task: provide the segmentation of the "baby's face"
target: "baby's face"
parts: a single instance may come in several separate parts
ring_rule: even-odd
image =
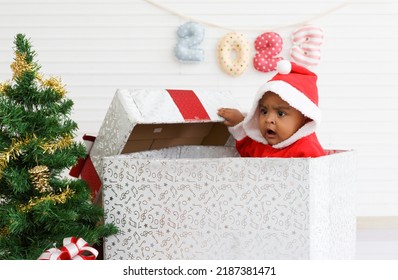
[[[301,127],[306,123],[307,119],[301,112],[291,106],[276,94],[272,92],[266,92],[259,102],[259,128],[263,136],[270,145],[275,145],[287,139],[291,136]]]

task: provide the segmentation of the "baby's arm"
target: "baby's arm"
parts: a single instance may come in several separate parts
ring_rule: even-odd
[[[223,118],[225,119],[224,124],[229,127],[232,127],[238,124],[243,121],[244,117],[244,116],[239,110],[232,108],[220,108],[218,111],[218,115]]]

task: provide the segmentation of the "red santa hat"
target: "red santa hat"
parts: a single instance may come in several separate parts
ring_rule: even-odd
[[[302,127],[294,134],[289,138],[284,141],[273,146],[275,148],[283,148],[292,144],[299,139],[315,132],[317,126],[321,120],[321,112],[318,106],[318,99],[317,78],[316,74],[301,66],[286,60],[278,61],[276,75],[258,89],[252,108],[243,122],[243,126],[248,136],[257,141],[262,143],[267,144],[258,127],[258,102],[266,92],[270,91],[277,94],[291,106],[298,110],[311,120]]]

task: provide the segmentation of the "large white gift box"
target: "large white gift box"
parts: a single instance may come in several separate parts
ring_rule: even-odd
[[[354,203],[354,152],[346,151],[315,159],[307,158],[239,158],[234,148],[222,147],[201,147],[187,146],[104,158],[103,175],[103,203],[106,213],[104,222],[113,222],[121,230],[118,234],[104,239],[104,255],[105,259],[353,259],[355,254],[356,227]]]
[[[229,134],[216,112],[219,107],[236,107],[226,92],[207,92],[177,91],[153,90],[119,90],[114,97],[90,154],[94,165],[102,181],[102,201],[105,212],[105,223],[113,222],[121,230],[117,234],[104,239],[104,259],[352,259],[355,255],[356,225],[354,192],[355,178],[355,151],[329,151],[329,155],[318,158],[240,158],[234,147],[228,144]]]

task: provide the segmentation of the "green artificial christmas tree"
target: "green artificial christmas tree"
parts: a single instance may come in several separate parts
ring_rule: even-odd
[[[12,80],[0,83],[0,259],[36,259],[46,250],[55,246],[60,248],[64,238],[71,237],[82,238],[91,245],[101,244],[102,238],[118,232],[114,224],[102,224],[103,210],[100,206],[91,203],[90,189],[82,179],[70,179],[62,176],[63,171],[75,165],[78,159],[86,156],[85,145],[73,141],[78,125],[69,118],[74,103],[65,97],[66,93],[65,87],[59,78],[52,77],[45,79],[39,72],[40,67],[34,59],[36,55],[31,49],[30,41],[22,34],[15,36],[15,58],[11,66],[13,74]]]

